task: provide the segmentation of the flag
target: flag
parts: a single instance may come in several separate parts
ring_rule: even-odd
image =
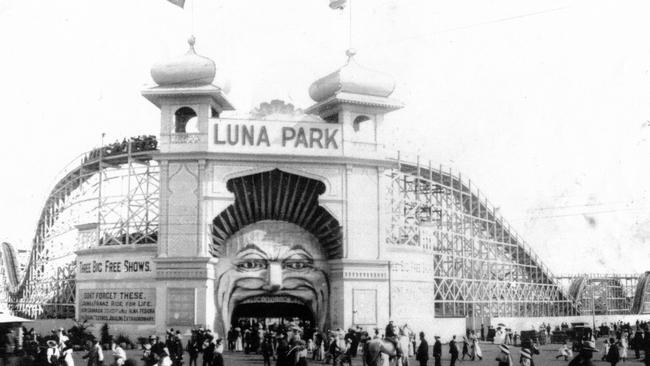
[[[329,0],[330,2],[329,7],[332,9],[342,9],[346,6],[347,2],[347,0]]]
[[[182,8],[184,8],[184,6],[185,0],[166,0],[173,4]]]

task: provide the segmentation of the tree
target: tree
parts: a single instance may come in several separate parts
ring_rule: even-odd
[[[104,323],[101,328],[100,331],[100,342],[102,345],[106,345],[110,344],[112,336],[110,335],[109,331],[109,327],[107,323]]]
[[[88,324],[86,319],[82,322],[75,320],[74,325],[68,331],[69,338],[73,345],[84,346],[88,342],[93,342],[96,337],[89,330],[93,325]]]

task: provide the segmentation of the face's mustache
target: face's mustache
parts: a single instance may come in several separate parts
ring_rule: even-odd
[[[321,298],[318,289],[310,282],[304,279],[298,278],[288,279],[283,282],[279,290],[271,292],[264,289],[266,282],[260,279],[246,278],[239,278],[232,285],[229,296],[230,302],[237,299],[237,298],[254,296],[253,294],[261,295],[266,294],[276,295],[280,296],[285,295],[294,295],[298,293],[304,293],[304,296],[298,296],[307,300],[310,298]]]

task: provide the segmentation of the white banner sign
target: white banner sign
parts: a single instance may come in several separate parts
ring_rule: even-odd
[[[79,289],[77,302],[79,309],[79,315],[80,319],[99,322],[112,322],[151,323],[155,322],[155,310],[156,290],[152,288],[144,288],[142,289]]]

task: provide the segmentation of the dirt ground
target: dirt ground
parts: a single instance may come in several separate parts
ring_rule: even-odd
[[[556,359],[560,345],[545,345],[541,347],[539,355],[535,355],[534,360],[536,366],[542,366],[544,365],[555,366],[567,365],[569,361],[566,361],[562,358]],[[224,355],[225,366],[254,365],[263,365],[262,357],[258,355],[238,353],[234,353],[226,351]],[[489,365],[497,365],[495,359],[498,354],[497,346],[485,343],[480,345],[484,355],[483,360],[478,360],[472,361],[466,358],[465,360],[459,359],[456,365],[478,366]],[[128,350],[127,356],[136,361],[136,365],[142,365],[141,356],[141,351],[135,350]],[[450,358],[447,345],[443,345],[443,352],[442,365],[450,365]],[[82,359],[84,352],[79,352],[75,354],[75,366],[84,366],[87,361]],[[618,366],[639,366],[643,364],[638,360],[631,359],[625,362],[620,362]],[[514,365],[519,365],[519,347],[511,347]],[[602,352],[594,353],[594,358],[595,364],[608,365],[610,364],[601,360]],[[105,364],[108,366],[114,361],[110,351],[105,351]],[[353,366],[362,366],[361,358],[358,356],[353,361]],[[410,359],[410,366],[419,366],[419,364],[412,356]],[[184,359],[184,366],[188,366],[189,355],[185,354]],[[428,365],[434,366],[433,359],[429,359]],[[322,365],[323,362],[309,361],[314,364]],[[602,344],[602,340],[598,340],[597,344],[600,349]],[[629,356],[634,357],[634,352],[630,350]],[[201,357],[199,355],[198,364],[201,365]],[[641,355],[643,359],[643,353]]]

